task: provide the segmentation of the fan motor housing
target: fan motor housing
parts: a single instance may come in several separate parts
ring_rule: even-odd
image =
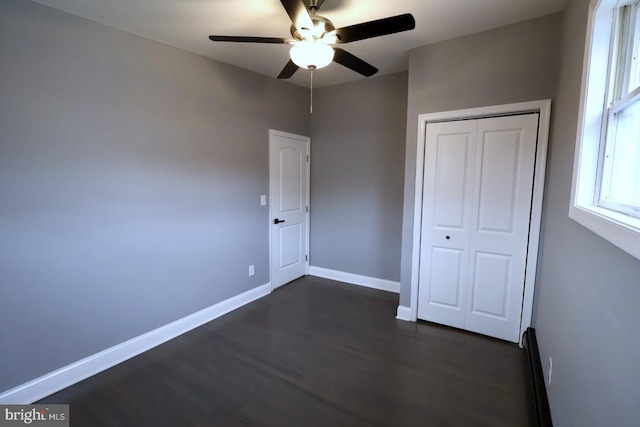
[[[291,34],[295,40],[300,41],[311,38],[315,39],[319,39],[323,38],[325,34],[335,31],[335,27],[333,23],[328,19],[322,16],[318,15],[311,15],[310,17],[314,25],[314,29],[302,29],[301,28],[302,32],[292,25],[290,30]]]

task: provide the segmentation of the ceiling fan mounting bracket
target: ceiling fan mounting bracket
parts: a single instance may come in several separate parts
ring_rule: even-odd
[[[308,8],[311,13],[314,14],[317,12],[317,11],[321,6],[324,1],[325,0],[309,0],[309,4]]]

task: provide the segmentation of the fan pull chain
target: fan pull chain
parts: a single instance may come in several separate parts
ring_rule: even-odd
[[[314,113],[313,112],[313,74],[314,70],[312,69],[310,69],[310,114]]]

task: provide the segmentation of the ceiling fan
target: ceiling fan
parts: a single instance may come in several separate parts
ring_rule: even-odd
[[[336,28],[330,20],[316,13],[325,0],[310,0],[308,8],[302,0],[280,0],[292,22],[291,31],[292,39],[268,37],[209,35],[210,40],[220,42],[258,43],[275,44],[288,44],[293,45],[290,52],[290,60],[278,76],[278,79],[289,79],[300,68],[306,68],[312,71],[328,65],[334,61],[346,67],[367,77],[374,75],[379,69],[338,47],[331,46],[415,29],[415,18],[409,13],[340,28]]]

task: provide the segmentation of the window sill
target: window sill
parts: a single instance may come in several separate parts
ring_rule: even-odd
[[[578,206],[575,205],[570,208],[569,215],[572,219],[616,246],[627,252],[636,258],[640,260],[640,219],[633,218],[622,214],[593,205],[589,206],[582,205]]]

